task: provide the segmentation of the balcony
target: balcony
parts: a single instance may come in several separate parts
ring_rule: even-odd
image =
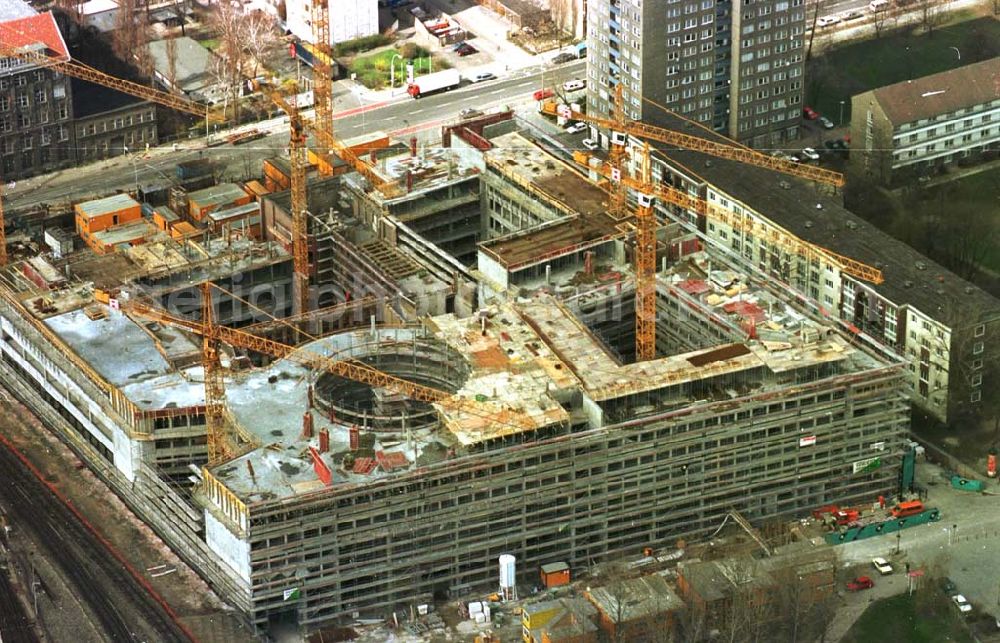
[[[611,28],[616,30],[616,31],[620,32],[622,29],[621,25],[616,21],[614,19],[610,19],[610,24]]]

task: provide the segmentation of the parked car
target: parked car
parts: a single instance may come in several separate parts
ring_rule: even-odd
[[[833,129],[835,125],[831,120],[824,116],[819,116],[818,120],[822,126],[826,129]]]
[[[566,133],[573,134],[579,133],[584,131],[587,129],[587,125],[582,122],[576,122],[566,126],[565,129]]]
[[[533,100],[540,101],[554,96],[554,91],[551,89],[542,89],[534,91],[533,95]]]
[[[781,150],[775,150],[770,153],[771,156],[776,158],[780,160],[788,160],[789,158],[788,154]]]
[[[481,72],[477,73],[470,77],[470,82],[477,83],[491,80],[495,80],[497,76],[491,72]]]
[[[818,27],[824,27],[832,25],[840,22],[840,17],[833,15],[818,18],[816,23]]]
[[[587,138],[582,141],[582,145],[587,149],[592,151],[599,148],[598,142],[589,138]]]
[[[957,587],[953,581],[949,578],[946,577],[940,580],[940,588],[945,595],[952,596],[957,594]]]
[[[808,147],[803,149],[800,153],[803,158],[814,161],[818,161],[820,157],[814,148]]]
[[[892,573],[893,569],[891,565],[888,561],[881,557],[877,557],[872,559],[872,564],[875,569],[882,575],[888,575]]]
[[[585,88],[586,84],[585,80],[577,79],[573,79],[563,83],[562,87],[564,91],[569,92],[577,91]]]
[[[464,44],[458,49],[456,51],[460,57],[463,57],[477,53],[479,51],[474,47],[466,43],[462,43]]]
[[[955,594],[952,598],[953,603],[954,603],[959,611],[962,615],[966,615],[972,612],[972,606],[962,594]]]
[[[814,110],[809,106],[805,106],[802,111],[803,113],[803,117],[808,120],[814,120],[819,117],[819,113]]]
[[[874,12],[883,11],[887,9],[889,4],[888,0],[872,0],[869,4],[869,10],[874,13]]]
[[[794,163],[798,163],[802,161],[802,160],[799,155],[798,155],[792,154],[794,155],[789,155],[786,160],[787,160]]]
[[[562,64],[577,60],[577,57],[574,53],[564,52],[557,55],[552,59],[552,63],[557,64]]]
[[[858,10],[849,10],[841,14],[841,20],[848,21],[858,19],[863,17],[862,11]]]
[[[867,576],[860,576],[847,583],[847,590],[854,592],[872,588],[874,584],[873,580]]]
[[[485,115],[483,114],[485,113],[480,110],[472,108],[464,108],[459,114],[460,118],[465,119],[470,119]]]
[[[461,48],[467,45],[465,41],[461,41],[459,42],[454,44],[451,48],[452,51],[457,51]]]

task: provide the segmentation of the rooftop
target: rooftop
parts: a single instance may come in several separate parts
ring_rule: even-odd
[[[111,213],[118,212],[130,208],[137,208],[141,205],[128,194],[122,193],[111,196],[76,204],[76,211],[85,218],[89,219]]]
[[[608,198],[606,193],[564,162],[545,151],[519,133],[509,133],[490,140],[496,147],[484,153],[487,165],[535,195],[543,197],[547,205],[565,213],[565,218],[483,242],[480,248],[509,270],[539,263],[570,248],[579,248],[600,243],[626,234],[626,230],[608,214]]]
[[[987,103],[1000,99],[1000,56],[991,59],[931,75],[874,89],[872,93],[892,123],[898,125],[930,118],[964,108]]]
[[[638,619],[643,619],[667,612],[684,608],[684,603],[674,592],[662,576],[651,575],[627,580],[623,580],[589,590],[588,595],[591,601],[597,606],[599,610],[613,619],[628,622]]]
[[[48,12],[37,14],[32,10],[26,14],[18,3],[0,5],[10,18],[0,24],[0,40],[8,47],[15,50],[40,50],[48,56],[66,60],[70,59],[68,49],[52,13]],[[17,71],[20,69],[14,66],[10,71]]]
[[[110,227],[92,234],[92,239],[99,244],[117,246],[115,245],[128,243],[151,236],[163,233],[151,223],[144,219],[141,219],[130,222]]]
[[[955,318],[973,313],[996,315],[1000,310],[1000,302],[986,292],[929,259],[908,245],[896,239],[844,208],[841,199],[820,194],[805,181],[773,171],[692,151],[678,150],[663,144],[655,144],[656,155],[668,158],[691,174],[746,205],[799,238],[842,255],[881,269],[885,281],[881,284],[863,283],[896,305],[911,305],[929,317],[947,325],[955,324]],[[657,125],[685,132],[690,127],[675,117],[657,116]],[[717,140],[728,140],[699,129],[696,135]]]
[[[183,92],[193,95],[197,98],[209,98],[212,93],[211,88],[217,84],[211,71],[213,54],[190,37],[183,36],[173,39],[176,49],[176,71],[175,76],[176,84]],[[149,43],[149,49],[156,72],[163,78],[168,78],[170,65],[167,50],[166,40],[156,40]]]
[[[220,183],[220,184],[188,193],[188,199],[191,204],[201,208],[219,205],[228,205],[240,199],[246,198],[248,195],[239,185],[232,183]]]

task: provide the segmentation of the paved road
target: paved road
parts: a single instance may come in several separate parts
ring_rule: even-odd
[[[929,490],[927,504],[941,509],[942,521],[900,531],[900,555],[894,555],[897,542],[895,533],[837,546],[844,565],[859,564],[870,566],[871,559],[876,556],[888,557],[897,569],[893,576],[875,577],[876,587],[871,591],[846,596],[844,608],[831,630],[829,640],[838,640],[872,599],[883,597],[906,591],[907,583],[901,571],[907,561],[914,568],[940,565],[977,610],[1000,617],[1000,531],[1000,488],[993,480],[988,483],[988,495],[953,490],[938,466],[920,462],[918,466],[918,483]]]
[[[176,164],[202,157],[211,158],[226,163],[225,175],[232,180],[260,176],[262,159],[283,153],[287,145],[288,120],[279,118],[255,126],[271,133],[263,139],[235,147],[230,145],[206,148],[204,140],[198,139],[186,143],[175,151],[172,146],[162,146],[147,153],[124,156],[19,182],[7,192],[6,206],[9,211],[42,203],[55,204],[73,199],[80,200],[85,194],[100,195],[170,179]],[[521,70],[504,79],[477,84],[466,84],[454,90],[415,100],[404,94],[385,102],[370,103],[356,95],[344,99],[350,108],[338,103],[340,116],[335,115],[335,131],[340,139],[348,139],[370,131],[382,130],[400,137],[416,135],[423,140],[438,140],[439,126],[456,118],[461,110],[468,107],[486,110],[531,102],[532,93],[543,86],[553,87],[570,78],[582,78],[585,73],[585,61],[575,61],[558,67],[548,66]]]

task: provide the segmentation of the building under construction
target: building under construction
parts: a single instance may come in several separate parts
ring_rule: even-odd
[[[261,205],[265,241],[160,240],[100,257],[85,254],[7,267],[0,309],[0,371],[18,396],[31,405],[141,517],[259,629],[279,620],[310,628],[336,619],[495,588],[497,556],[513,553],[527,569],[560,560],[577,569],[640,549],[709,533],[733,510],[757,524],[833,501],[862,501],[895,491],[908,414],[902,361],[693,242],[683,256],[660,264],[656,277],[656,356],[635,362],[635,319],[629,224],[606,211],[599,190],[574,168],[523,138],[494,147],[483,133],[450,132],[452,147],[430,156],[411,151],[379,167],[410,185],[396,202],[363,199],[351,182],[311,224],[313,264],[327,284],[351,273],[337,262],[360,266],[383,284],[384,297],[352,296],[286,325],[248,319],[236,286],[289,279],[290,258],[281,235],[281,196]],[[243,327],[223,349],[226,423],[239,446],[225,461],[206,465],[206,393],[201,337],[170,325],[201,305],[195,286],[207,280],[218,283],[215,318]],[[389,374],[379,386],[345,376],[338,363]],[[295,341],[297,351],[266,354],[264,343],[238,337]],[[470,232],[468,206],[475,202],[480,228]],[[161,315],[129,303],[141,301],[167,308]],[[471,239],[478,239],[475,265],[467,265]]]

